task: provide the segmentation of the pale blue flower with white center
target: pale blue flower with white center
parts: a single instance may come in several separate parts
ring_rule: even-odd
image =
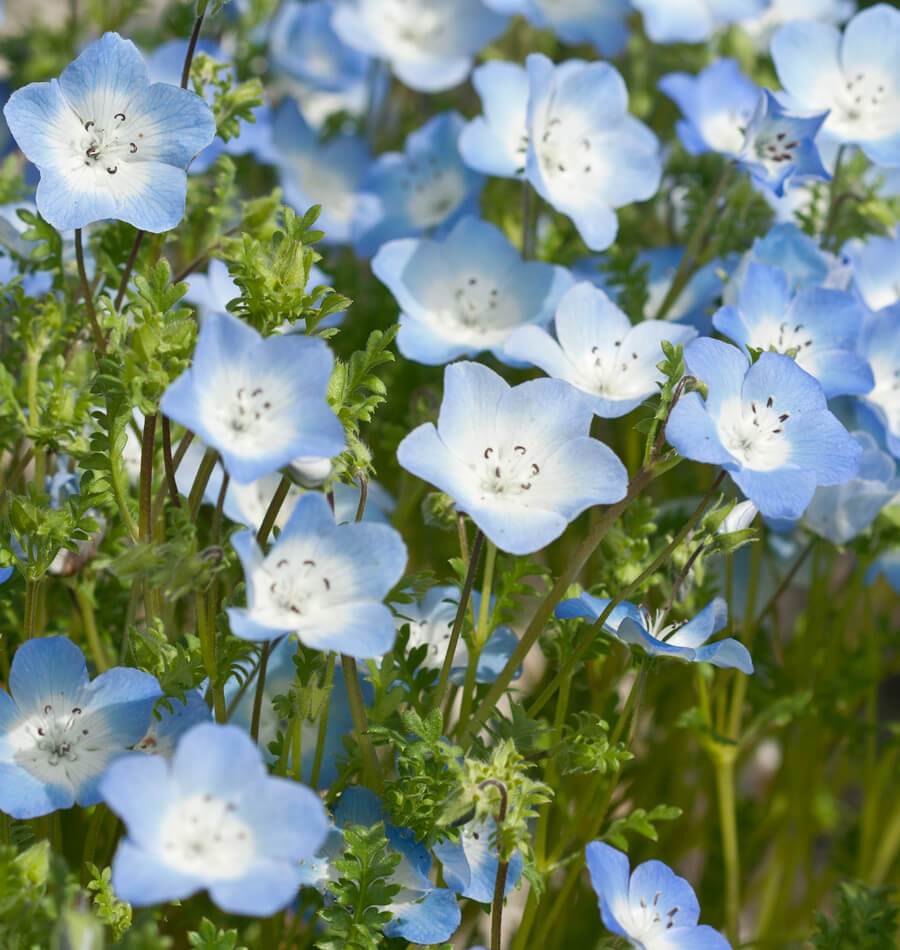
[[[496,833],[496,822],[491,818],[479,821],[473,819],[459,828],[459,841],[446,840],[435,845],[432,851],[441,863],[444,881],[452,890],[464,897],[486,905],[492,903],[499,862],[497,848],[494,840]],[[508,895],[518,884],[524,865],[522,854],[517,850],[508,861],[508,874],[504,893]]]
[[[437,671],[442,668],[458,607],[460,592],[459,587],[440,585],[429,589],[419,602],[394,605],[398,629],[408,623],[409,629],[407,652],[422,647],[427,648],[421,666]],[[493,683],[518,645],[518,638],[510,627],[502,625],[493,629],[478,655],[475,677],[477,683]],[[455,651],[450,677],[452,682],[460,684],[464,681],[470,658],[469,648],[464,638],[460,638]],[[472,592],[472,608],[475,618],[480,614],[480,594]],[[514,678],[521,674],[517,671]]]
[[[698,925],[700,907],[691,885],[660,861],[652,860],[639,864],[631,874],[627,855],[601,841],[594,841],[587,845],[585,855],[592,886],[597,895],[604,926],[613,933],[624,938],[639,950],[729,950],[730,944],[719,932],[706,925]]]
[[[316,225],[325,232],[324,243],[346,243],[351,240],[358,217],[367,220],[375,213],[374,200],[360,195],[360,186],[371,165],[370,151],[362,138],[356,135],[341,133],[326,141],[321,142],[302,116],[295,102],[285,99],[277,109],[273,121],[273,141],[278,155],[277,166],[286,201],[300,213],[317,204],[323,208]],[[369,214],[365,213],[367,204],[373,206]]]
[[[575,45],[586,43],[593,45],[604,57],[614,57],[624,49],[629,33],[626,21],[632,9],[628,0],[484,0],[488,6],[500,13],[523,15],[537,28],[553,30],[564,43]]]
[[[476,215],[483,179],[463,163],[457,145],[464,121],[457,112],[444,112],[433,117],[406,138],[403,152],[390,152],[379,155],[361,185],[362,203],[355,225],[355,249],[361,256],[372,256],[386,241],[448,229],[464,215]]]
[[[740,24],[741,30],[752,38],[757,49],[766,49],[774,31],[784,24],[795,21],[816,21],[836,25],[844,23],[856,12],[856,0],[768,0],[767,5],[754,17],[741,20]]]
[[[212,712],[204,697],[202,688],[187,690],[183,700],[175,697],[168,697],[164,703],[158,703],[144,737],[134,747],[135,751],[164,756],[170,758],[174,755],[176,747],[182,736],[197,724],[212,721]]]
[[[461,356],[474,356],[486,350],[504,360],[504,344],[519,327],[548,323],[560,298],[573,281],[566,269],[538,261],[526,261],[497,227],[474,217],[464,217],[445,237],[396,240],[383,245],[372,260],[372,272],[390,289],[401,310],[397,347],[406,358],[430,365],[446,363]]]
[[[354,825],[370,826],[385,820],[385,833],[391,848],[400,855],[400,861],[387,881],[401,888],[384,909],[394,917],[384,928],[384,936],[400,938],[415,944],[441,944],[449,940],[459,927],[461,915],[454,892],[447,888],[437,888],[429,879],[433,859],[427,849],[416,841],[412,832],[386,821],[381,803],[375,794],[363,787],[351,787],[344,792],[335,809],[334,816],[339,829]],[[327,892],[326,879],[320,874]]]
[[[816,534],[838,545],[846,544],[869,527],[884,507],[892,503],[900,491],[900,480],[894,458],[882,450],[872,435],[863,431],[851,433],[862,449],[857,477],[841,485],[818,488],[804,515],[803,523]]]
[[[556,338],[539,326],[530,326],[516,330],[506,343],[505,352],[507,356],[539,367],[552,377],[564,380],[587,395],[594,413],[603,418],[615,418],[625,415],[658,391],[658,383],[664,378],[657,367],[664,357],[661,345],[664,340],[676,345],[686,343],[698,334],[693,328],[666,321],[647,320],[634,325],[603,291],[585,281],[572,286],[559,303],[554,320]]]
[[[645,32],[653,42],[662,44],[679,43],[699,43],[709,39],[716,32],[726,26],[757,15],[765,8],[765,0],[632,0],[633,6],[642,14]]]
[[[619,72],[607,63],[572,61],[556,66],[542,54],[529,54],[526,63],[530,88],[527,112],[528,151],[526,158],[526,178],[540,195],[556,210],[570,218],[590,250],[603,250],[614,241],[618,226],[616,209],[654,196],[659,186],[662,170],[658,140],[650,129],[628,113],[627,89]]]
[[[292,903],[301,884],[299,861],[313,856],[326,838],[329,826],[324,808],[315,793],[295,781],[269,776],[256,743],[240,728],[210,724],[197,725],[182,737],[171,761],[161,756],[134,755],[121,759],[109,769],[100,786],[105,803],[126,825],[127,835],[120,843],[112,862],[112,887],[119,898],[138,907],[182,900],[204,889],[219,908],[230,913],[266,917]]]
[[[896,304],[866,319],[860,338],[859,352],[871,367],[874,379],[874,387],[861,397],[859,405],[863,415],[874,422],[876,430],[881,433],[889,451],[896,457],[900,458],[900,304]]]
[[[234,316],[213,312],[202,323],[191,367],[171,384],[162,398],[161,409],[168,417],[195,432],[206,445],[219,451],[228,474],[237,482],[246,483],[272,473],[301,457],[330,458],[342,452],[345,444],[343,427],[325,399],[334,359],[323,340],[290,333],[266,338]]]
[[[706,662],[721,668],[736,669],[748,675],[753,673],[753,662],[745,646],[733,638],[727,638],[711,643],[706,642],[727,625],[727,607],[723,598],[716,598],[687,623],[665,625],[665,614],[652,615],[646,608],[624,601],[617,605],[604,622],[603,630],[624,644],[639,647],[650,656],[672,658],[688,662]],[[611,600],[583,593],[579,597],[564,601],[556,608],[556,616],[561,619],[583,618],[593,622],[597,620],[610,604]]]
[[[593,505],[614,503],[626,495],[627,474],[621,462],[606,445],[588,436],[593,414],[589,398],[561,379],[537,379],[512,387],[489,368],[475,363],[462,362],[449,365],[444,372],[444,392],[436,427],[428,422],[407,435],[398,448],[399,465],[448,494],[498,548],[512,554],[534,553],[558,538],[573,519]]]
[[[752,349],[777,352],[792,356],[801,368],[818,380],[827,397],[866,393],[872,389],[874,381],[869,364],[856,351],[865,315],[864,309],[851,294],[824,287],[805,287],[792,294],[788,275],[781,269],[751,262],[739,287],[735,304],[722,307],[713,318],[714,327],[747,352]]]
[[[854,288],[870,310],[878,311],[900,302],[900,228],[892,235],[887,237],[877,236],[868,237],[864,242],[855,242],[846,250],[851,262]]]
[[[774,225],[767,234],[755,240],[750,250],[745,254],[725,291],[725,303],[734,303],[750,263],[754,262],[779,269],[787,276],[791,289],[795,291],[807,287],[827,287],[842,290],[847,288],[849,281],[848,267],[845,261],[821,249],[817,242],[806,234],[794,223],[780,223]]]
[[[800,113],[828,112],[822,135],[837,144],[857,144],[876,165],[893,166],[900,164],[900,61],[895,52],[900,39],[900,11],[886,4],[879,4],[859,13],[850,20],[842,34],[834,25],[811,21],[791,22],[779,29],[772,39],[771,52],[779,79],[786,92],[785,104]]]
[[[680,72],[666,74],[659,81],[659,89],[677,104],[684,117],[676,122],[677,135],[684,147],[692,156],[714,151],[731,157],[740,153],[745,140],[745,133],[759,101],[761,92],[758,86],[743,74],[738,63],[732,59],[719,59],[696,75]]]
[[[84,50],[55,81],[31,84],[13,93],[3,110],[10,128],[20,148],[42,173],[35,199],[42,216],[58,230],[81,228],[95,221],[115,218],[152,233],[173,229],[184,214],[187,183],[186,170],[194,156],[212,141],[216,128],[211,110],[197,94],[166,83],[150,83],[147,68],[134,44],[115,33],[107,33]]]
[[[474,56],[503,32],[508,19],[487,8],[480,0],[346,0],[337,6],[332,21],[335,30],[345,43],[371,56],[388,62],[395,76],[409,88],[423,92],[435,92],[451,88],[464,81],[471,70]]]
[[[116,667],[90,681],[82,651],[66,637],[54,636],[28,640],[14,654],[9,676],[9,692],[0,691],[0,810],[17,819],[35,818],[77,804],[86,807],[101,801],[97,786],[108,766],[144,736],[161,691],[155,677],[135,669]]]
[[[667,441],[684,457],[722,467],[765,517],[797,519],[805,511],[818,485],[836,485],[855,477],[861,448],[829,410],[821,385],[789,356],[765,351],[753,365],[738,348],[706,337],[691,341],[685,351],[687,371],[708,387],[705,400],[695,391],[681,397],[672,410],[666,428]]]
[[[395,621],[383,599],[402,576],[408,554],[399,533],[388,525],[371,523],[338,524],[323,495],[307,493],[299,500],[278,539],[265,555],[260,551],[252,531],[239,532],[231,541],[241,560],[247,585],[248,608],[228,608],[232,632],[243,639],[269,640],[294,632],[307,647],[338,652],[363,659],[381,656],[391,648],[395,637]]]

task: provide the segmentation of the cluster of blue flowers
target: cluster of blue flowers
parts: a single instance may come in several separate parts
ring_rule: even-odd
[[[184,217],[189,175],[204,174],[221,155],[252,156],[280,182],[286,201],[301,212],[319,203],[325,244],[361,257],[395,302],[400,356],[423,367],[444,367],[437,415],[398,436],[395,461],[407,477],[439,490],[495,550],[514,556],[535,555],[560,538],[580,514],[631,500],[629,470],[598,434],[660,393],[673,348],[686,368],[662,422],[659,444],[730,477],[738,504],[721,531],[746,531],[759,513],[777,531],[803,530],[843,546],[865,531],[900,490],[900,231],[827,249],[792,223],[778,224],[744,253],[686,271],[696,248],[643,251],[649,298],[639,321],[589,257],[560,266],[513,245],[509,230],[480,218],[481,192],[506,178],[533,203],[571,223],[572,239],[592,253],[614,249],[624,210],[658,195],[670,151],[632,110],[623,73],[609,62],[531,52],[520,62],[479,58],[517,16],[559,41],[614,58],[626,48],[635,10],[653,43],[702,43],[725,25],[740,24],[770,51],[781,89],[760,89],[732,58],[718,58],[697,73],[670,72],[659,83],[660,102],[677,106],[676,138],[688,156],[720,155],[725,175],[745,176],[775,203],[830,182],[851,150],[860,150],[876,169],[900,167],[900,12],[881,4],[854,15],[842,30],[826,2],[818,19],[793,19],[787,3],[739,0],[317,0],[282,5],[271,25],[267,54],[286,94],[260,108],[228,143],[217,137],[211,102],[177,83],[187,44],[173,41],[144,56],[131,41],[109,32],[86,47],[56,80],[27,85],[11,93],[3,110],[13,141],[39,172],[35,210],[61,233],[113,219],[156,234],[174,229]],[[424,945],[449,941],[462,921],[459,897],[490,905],[502,862],[506,894],[523,877],[523,854],[500,860],[496,818],[468,818],[453,838],[427,846],[390,821],[379,798],[363,787],[344,788],[329,813],[316,789],[273,774],[241,685],[249,667],[225,684],[231,723],[213,722],[205,682],[183,696],[165,696],[155,676],[119,665],[90,679],[82,651],[65,636],[28,639],[16,649],[0,699],[0,810],[18,820],[104,802],[125,824],[112,866],[115,894],[137,907],[182,900],[202,890],[227,913],[266,916],[293,905],[304,886],[332,899],[347,827],[384,823],[390,849],[399,856],[385,935]],[[197,438],[178,469],[176,485],[187,496],[208,450],[217,456],[204,496],[236,529],[228,539],[245,581],[224,609],[231,636],[261,644],[270,663],[267,703],[301,647],[378,664],[405,630],[407,651],[424,648],[423,668],[459,686],[497,683],[521,644],[513,624],[493,624],[475,650],[457,637],[470,591],[442,583],[399,596],[409,558],[404,538],[389,521],[393,500],[373,484],[361,491],[331,480],[349,441],[330,387],[336,363],[328,337],[292,328],[266,336],[228,309],[242,291],[220,259],[189,279],[200,328],[190,364],[163,392],[158,411]],[[643,950],[727,948],[725,936],[699,922],[699,905],[690,884],[656,860],[631,869],[624,853],[599,840],[587,845],[586,862],[605,928]],[[748,646],[720,634],[730,623],[722,597],[682,621],[606,591],[561,595],[554,617],[600,624],[596,632],[647,657],[755,672]],[[472,118],[441,111],[409,133],[401,151],[374,152],[393,82],[415,93],[441,93],[468,81],[474,89]],[[330,784],[357,683],[353,663],[339,672],[322,785]],[[283,473],[291,474],[291,490],[280,500],[271,543],[262,531]],[[472,597],[475,616],[491,613],[490,590]],[[897,552],[887,553],[881,569],[898,586]],[[316,268],[306,289],[323,288],[331,279]]]

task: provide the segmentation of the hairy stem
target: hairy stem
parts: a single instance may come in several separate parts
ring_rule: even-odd
[[[81,291],[95,343],[101,355],[106,353],[106,340],[97,316],[93,298],[93,293],[88,281],[85,266],[82,233],[82,229],[78,228],[75,231],[75,243],[76,259],[80,282]]]

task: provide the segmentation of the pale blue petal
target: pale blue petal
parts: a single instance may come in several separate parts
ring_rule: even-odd
[[[300,867],[287,861],[257,860],[246,874],[236,879],[210,881],[208,887],[211,900],[220,908],[229,913],[258,917],[267,917],[288,906],[294,899],[301,883]]]
[[[694,926],[698,921],[700,909],[694,890],[688,882],[674,873],[668,866],[659,861],[651,860],[636,867],[631,877],[629,889],[629,903],[638,911],[642,905],[649,906],[654,905],[664,920],[672,909],[678,909],[670,918],[677,927]]]
[[[47,704],[64,708],[75,705],[74,701],[89,681],[83,652],[67,637],[54,636],[27,640],[15,651],[9,677],[9,690],[18,707],[25,716],[38,712]]]
[[[99,789],[101,797],[115,814],[125,823],[128,835],[133,844],[145,849],[153,849],[158,842],[160,821],[168,806],[174,800],[168,761],[160,756],[144,755],[135,753],[120,758],[110,764],[100,782]]]
[[[126,838],[120,842],[112,863],[112,879],[114,892],[119,899],[138,907],[167,903],[186,898],[203,888],[203,881],[194,876],[181,873],[163,862],[160,858],[142,849]]]
[[[10,762],[0,761],[0,810],[13,818],[21,820],[43,816],[57,810],[70,808],[74,803],[74,796],[68,786],[46,784],[38,780],[25,770]]]
[[[732,455],[722,444],[714,421],[698,393],[693,392],[681,397],[671,411],[665,430],[667,440],[683,457],[706,463],[722,465],[735,462]]]
[[[673,645],[694,648],[701,646],[712,636],[722,630],[727,625],[727,603],[723,598],[718,597],[713,600],[688,622],[683,625],[666,641]]]
[[[450,939],[459,927],[461,920],[461,913],[455,895],[451,890],[435,888],[424,893],[422,900],[416,903],[392,905],[396,915],[385,927],[384,932],[387,937],[399,937],[409,942],[421,944],[431,944],[442,943]]]
[[[102,715],[107,723],[106,734],[109,741],[121,747],[126,747],[137,743],[147,732],[155,702],[162,694],[158,681],[151,674],[132,668],[118,667],[106,671],[94,680],[82,694],[85,714]]]
[[[246,732],[236,727],[201,723],[185,735],[179,744],[172,763],[172,775],[178,790],[185,797],[196,794],[239,795],[245,792],[256,793],[266,773],[258,748]]]
[[[605,927],[612,932],[621,936],[628,936],[619,919],[630,919],[629,906],[629,864],[627,856],[620,851],[600,841],[594,841],[587,845],[585,852],[586,862],[592,886],[599,899],[602,919]]]
[[[296,632],[304,644],[315,649],[335,651],[361,659],[381,658],[392,647],[396,636],[396,625],[391,611],[384,605],[375,601],[357,601],[336,606],[299,620]]]
[[[696,649],[696,661],[709,663],[722,668],[735,668],[748,675],[753,673],[754,669],[750,653],[744,645],[735,639],[729,638]]]
[[[813,473],[791,469],[781,469],[770,471],[753,471],[746,468],[730,472],[732,478],[747,498],[755,503],[765,518],[777,518],[796,519],[801,516],[811,500],[815,490],[816,478]]]

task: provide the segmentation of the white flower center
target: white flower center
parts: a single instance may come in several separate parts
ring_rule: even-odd
[[[331,591],[332,587],[331,581],[316,561],[308,558],[303,561],[299,569],[287,558],[282,557],[273,563],[270,558],[263,564],[262,572],[268,578],[267,597],[270,606],[280,611],[288,612],[298,617],[312,613],[322,608],[324,600]]]
[[[677,918],[680,908],[676,906],[669,908],[664,907],[665,902],[660,900],[662,896],[661,892],[657,892],[651,902],[642,897],[637,907],[633,902],[630,906],[632,926],[628,930],[628,936],[650,946],[648,942],[659,936],[667,930],[677,926]]]
[[[252,830],[237,814],[237,806],[232,802],[207,794],[193,796],[178,802],[169,808],[161,821],[160,840],[166,862],[171,866],[187,874],[200,875],[206,878],[231,879],[242,876],[254,858],[256,849]]]
[[[896,121],[891,105],[888,101],[889,79],[877,71],[868,72],[860,71],[846,77],[844,87],[838,90],[839,113],[832,117],[840,123],[849,125],[863,124],[875,131],[880,130],[885,131],[892,127]]]
[[[525,445],[517,444],[513,446],[487,446],[483,451],[479,474],[481,491],[485,494],[518,496],[529,492],[540,475],[541,469]]]
[[[453,292],[451,318],[461,326],[482,334],[486,331],[485,323],[491,323],[497,314],[500,292],[498,287],[491,285],[475,276],[469,276]]]
[[[587,390],[607,398],[621,398],[628,395],[645,391],[648,383],[638,352],[623,352],[621,340],[616,340],[611,343],[605,343],[592,346],[589,358],[581,360],[581,375]]]
[[[556,115],[548,119],[538,145],[538,155],[544,175],[552,182],[578,188],[584,175],[592,175],[597,169],[594,147],[589,137],[580,130],[581,122],[571,121],[564,121],[563,117]]]
[[[221,411],[225,425],[236,435],[242,435],[250,430],[262,420],[264,414],[271,410],[272,404],[263,387],[259,386],[253,387],[241,386],[236,390],[232,403],[221,407]]]
[[[789,446],[784,434],[786,424],[791,414],[776,407],[774,397],[770,395],[764,405],[754,401],[747,405],[737,403],[724,407],[718,421],[719,434],[723,444],[745,467],[755,470],[766,471],[775,469],[784,464],[789,454]]]
[[[73,143],[76,156],[84,165],[104,172],[108,175],[116,175],[122,165],[134,160],[139,153],[144,133],[135,129],[125,112],[117,112],[112,118],[102,119],[89,119],[83,122],[82,133]]]
[[[799,140],[791,136],[789,132],[779,128],[778,124],[774,124],[770,127],[766,127],[756,139],[752,146],[759,161],[773,164],[790,163],[795,162],[795,153],[800,144]]]

